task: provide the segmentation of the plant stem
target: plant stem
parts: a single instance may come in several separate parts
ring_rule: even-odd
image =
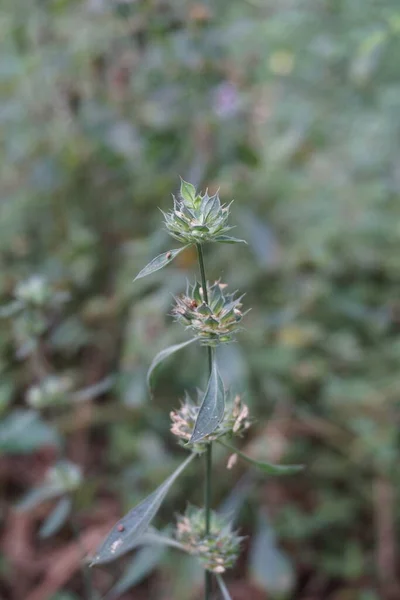
[[[208,443],[205,455],[205,487],[204,491],[205,511],[205,534],[208,535],[210,531],[211,512],[212,490],[212,444]],[[196,244],[198,255],[199,264],[204,301],[208,304],[207,282],[205,272],[203,253],[201,244]],[[212,591],[212,576],[210,572],[206,570],[205,573],[205,600],[210,600]],[[210,376],[212,368],[212,348],[208,345],[208,375]]]

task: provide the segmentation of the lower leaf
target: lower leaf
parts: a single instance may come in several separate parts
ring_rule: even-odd
[[[90,566],[100,565],[114,560],[127,552],[136,546],[139,539],[147,529],[162,503],[170,488],[178,477],[193,459],[197,455],[191,454],[168,479],[163,482],[160,486],[138,505],[134,508],[117,523],[109,533],[98,549],[94,557]]]

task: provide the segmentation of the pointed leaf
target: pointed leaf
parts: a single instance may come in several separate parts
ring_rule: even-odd
[[[214,238],[214,241],[222,243],[226,243],[230,244],[241,243],[247,244],[247,241],[245,240],[225,235],[221,235]]]
[[[207,387],[196,421],[190,443],[194,443],[199,441],[209,434],[213,433],[223,419],[225,407],[225,394],[222,380],[218,371],[215,350],[213,350],[212,359],[212,368],[211,373]]]
[[[39,487],[34,488],[28,492],[26,494],[16,505],[16,510],[23,512],[31,510],[43,502],[59,496],[62,492],[58,487],[50,486],[46,484]]]
[[[150,383],[153,372],[158,365],[167,358],[171,355],[188,345],[196,341],[196,337],[182,343],[173,345],[159,352],[154,358],[149,368],[147,375],[147,384],[150,388]]]
[[[19,301],[13,301],[7,305],[3,306],[0,307],[0,319],[4,318],[5,319],[12,317],[23,309],[23,303]]]
[[[67,496],[62,497],[45,521],[41,527],[39,531],[39,536],[43,539],[49,537],[58,531],[63,526],[67,519],[71,511],[72,505],[72,500]]]
[[[232,598],[225,583],[220,575],[217,575],[216,577],[218,585],[220,589],[222,596],[223,600],[232,600]]]
[[[193,205],[195,203],[196,195],[196,190],[194,186],[190,183],[185,181],[181,178],[180,194],[183,200],[189,204],[189,205]]]
[[[41,419],[40,415],[36,411],[32,410],[16,409],[3,418],[0,424],[0,454],[26,454],[44,446],[54,446],[59,444],[59,436],[55,429],[51,427]]]
[[[241,458],[250,464],[266,473],[270,475],[287,475],[296,473],[304,469],[303,465],[276,465],[262,461],[258,461],[246,455],[238,449],[225,441],[219,440],[222,445],[229,449],[236,454]]]
[[[164,555],[167,546],[186,552],[185,547],[174,539],[168,537],[154,528],[150,526],[145,533],[138,538],[132,545],[130,550],[139,549],[129,563],[122,576],[104,598],[104,600],[113,600],[138,583],[153,571]]]
[[[283,598],[291,596],[295,583],[295,572],[292,564],[285,552],[280,549],[276,539],[275,532],[264,515],[260,514],[258,520],[256,533],[251,544],[249,562],[251,580],[258,586],[274,597]]]
[[[145,547],[138,551],[129,563],[120,579],[107,594],[105,600],[115,600],[130,589],[145,579],[157,566],[162,558],[166,548],[160,547],[155,548],[153,547]]]
[[[171,547],[182,551],[186,553],[186,548],[181,544],[177,541],[160,532],[154,528],[149,528],[138,540],[138,545],[158,545]]]
[[[91,566],[107,563],[115,559],[129,551],[136,545],[138,540],[147,529],[172,485],[177,478],[196,455],[192,453],[178,468],[170,477],[166,480],[152,493],[126,515],[114,526],[98,549],[92,561]]]
[[[219,198],[217,194],[216,194],[209,198],[209,199],[204,209],[204,219],[207,220],[209,216],[213,217],[217,217],[221,209],[221,206]]]
[[[151,274],[161,269],[168,264],[181,252],[189,246],[187,245],[177,249],[172,249],[159,255],[152,260],[147,266],[143,268],[135,278],[134,281],[141,278]]]

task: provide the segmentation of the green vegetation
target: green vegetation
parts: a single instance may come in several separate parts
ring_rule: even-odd
[[[146,375],[156,353],[184,340],[170,314],[173,295],[179,295],[197,267],[194,247],[183,250],[167,268],[131,282],[152,257],[168,252],[170,237],[159,229],[160,212],[171,210],[171,191],[177,191],[177,174],[224,199],[232,198],[233,236],[248,240],[248,247],[225,244],[204,247],[209,282],[222,276],[231,290],[246,290],[245,307],[252,307],[235,342],[219,348],[218,366],[225,385],[240,391],[255,420],[240,449],[253,459],[273,464],[302,463],[306,469],[292,476],[267,480],[241,462],[226,471],[227,449],[214,442],[214,507],[240,521],[245,537],[243,558],[219,585],[222,595],[258,598],[375,600],[398,597],[398,420],[400,227],[399,177],[400,101],[400,11],[396,0],[307,0],[274,2],[223,0],[215,2],[64,0],[3,0],[0,7],[0,142],[2,147],[0,221],[0,288],[1,300],[0,373],[1,529],[0,596],[8,600],[45,598],[79,600],[95,589],[114,597],[188,600],[201,597],[202,573],[192,558],[178,560],[161,546],[142,547],[130,557],[118,559],[122,574],[110,566],[79,573],[82,551],[63,568],[75,550],[77,529],[83,546],[93,551],[111,526],[170,476],[186,456],[170,435],[168,413],[179,409],[182,390],[205,386],[205,350],[192,343],[157,365],[151,375],[152,397],[147,392]],[[203,503],[198,474],[192,464],[175,482],[154,521],[157,531],[169,538],[170,514]],[[58,563],[57,582],[47,575]]]

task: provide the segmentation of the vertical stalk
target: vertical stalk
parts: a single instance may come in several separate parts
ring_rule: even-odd
[[[205,534],[208,535],[210,531],[211,512],[212,490],[212,444],[208,443],[205,455],[205,486],[204,491],[205,513]],[[204,301],[208,304],[207,282],[205,272],[203,253],[201,244],[196,244],[198,255],[199,266],[200,270]],[[206,570],[205,573],[205,600],[210,600],[212,589],[212,577],[210,572]],[[208,354],[208,375],[210,376],[212,368],[212,349],[209,345],[207,348]]]

